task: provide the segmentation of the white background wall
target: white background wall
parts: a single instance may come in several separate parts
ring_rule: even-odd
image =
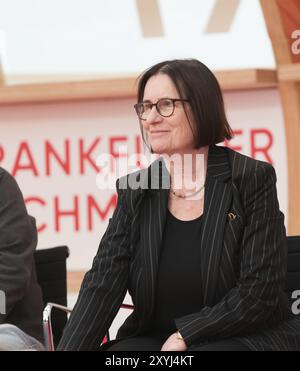
[[[5,33],[7,61],[5,68],[7,73],[13,74],[26,73],[39,74],[60,73],[64,74],[85,73],[116,74],[138,73],[157,61],[170,58],[196,57],[214,69],[230,69],[254,67],[274,67],[275,63],[270,42],[267,35],[259,0],[240,0],[240,5],[229,33],[206,34],[205,31],[215,4],[215,0],[158,0],[164,32],[164,38],[143,38],[135,0],[0,0],[0,27]]]

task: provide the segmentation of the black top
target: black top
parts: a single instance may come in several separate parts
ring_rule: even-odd
[[[154,323],[153,330],[160,333],[171,334],[177,331],[174,320],[177,318],[200,311],[203,307],[203,301],[200,262],[202,224],[202,216],[190,221],[182,221],[173,216],[170,211],[168,211],[160,259],[157,281],[157,292],[155,309],[154,314]]]

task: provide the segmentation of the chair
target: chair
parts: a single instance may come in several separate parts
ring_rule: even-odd
[[[52,310],[55,309],[62,311],[66,316],[73,311],[70,308],[52,303],[48,303],[44,309],[43,318],[43,326],[44,330],[45,346],[47,351],[55,351],[57,345],[62,335],[63,327],[59,333],[60,336],[56,338],[57,340],[55,343],[53,339],[54,333],[52,326],[53,318],[52,314]],[[106,334],[101,343],[101,344],[105,344],[106,342],[110,341],[109,329]],[[122,304],[120,308],[133,310],[135,306],[128,304]]]
[[[69,250],[67,246],[60,246],[52,248],[35,251],[35,260],[37,276],[37,279],[42,291],[44,307],[48,310],[50,319],[52,319],[51,326],[51,333],[45,333],[45,326],[44,331],[45,345],[47,349],[51,348],[48,342],[51,342],[53,347],[57,346],[62,335],[63,329],[67,321],[67,313],[58,309],[66,308],[67,302],[67,277],[66,260],[69,255]]]
[[[292,293],[295,291],[300,289],[300,236],[294,236],[292,237],[287,237],[288,255],[287,273],[286,280],[286,287],[285,291],[291,301],[292,301]],[[66,312],[71,312],[71,310],[63,306],[52,304],[48,304],[44,311],[44,330],[46,341],[47,349],[51,351],[55,351],[55,343],[51,342],[52,337],[51,324],[51,310],[53,306]],[[123,304],[122,303],[121,308],[133,310],[134,309],[133,305]],[[102,342],[102,344],[110,340],[109,330]],[[60,330],[58,334],[62,334],[62,330]]]

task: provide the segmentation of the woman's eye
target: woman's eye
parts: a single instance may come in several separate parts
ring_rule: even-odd
[[[172,106],[172,101],[163,101],[162,104],[164,107],[168,107]]]

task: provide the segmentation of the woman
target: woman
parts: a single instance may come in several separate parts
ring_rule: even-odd
[[[226,118],[221,91],[216,79],[209,69],[197,60],[175,60],[157,64],[145,72],[140,78],[138,90],[138,103],[135,107],[142,129],[143,138],[153,152],[162,156],[148,168],[117,181],[118,203],[112,219],[102,240],[92,268],[85,277],[76,306],[65,331],[59,350],[96,350],[119,309],[128,288],[135,309],[118,331],[117,339],[100,347],[109,350],[241,350],[300,350],[300,323],[292,316],[284,290],[286,263],[286,239],[283,214],[279,210],[276,191],[276,175],[271,165],[250,158],[216,144],[231,138],[232,134]],[[176,155],[180,160],[189,155],[190,162],[183,162],[183,173],[172,159]],[[138,189],[126,188],[133,178],[141,183]],[[196,159],[200,156],[203,160],[198,166]]]

